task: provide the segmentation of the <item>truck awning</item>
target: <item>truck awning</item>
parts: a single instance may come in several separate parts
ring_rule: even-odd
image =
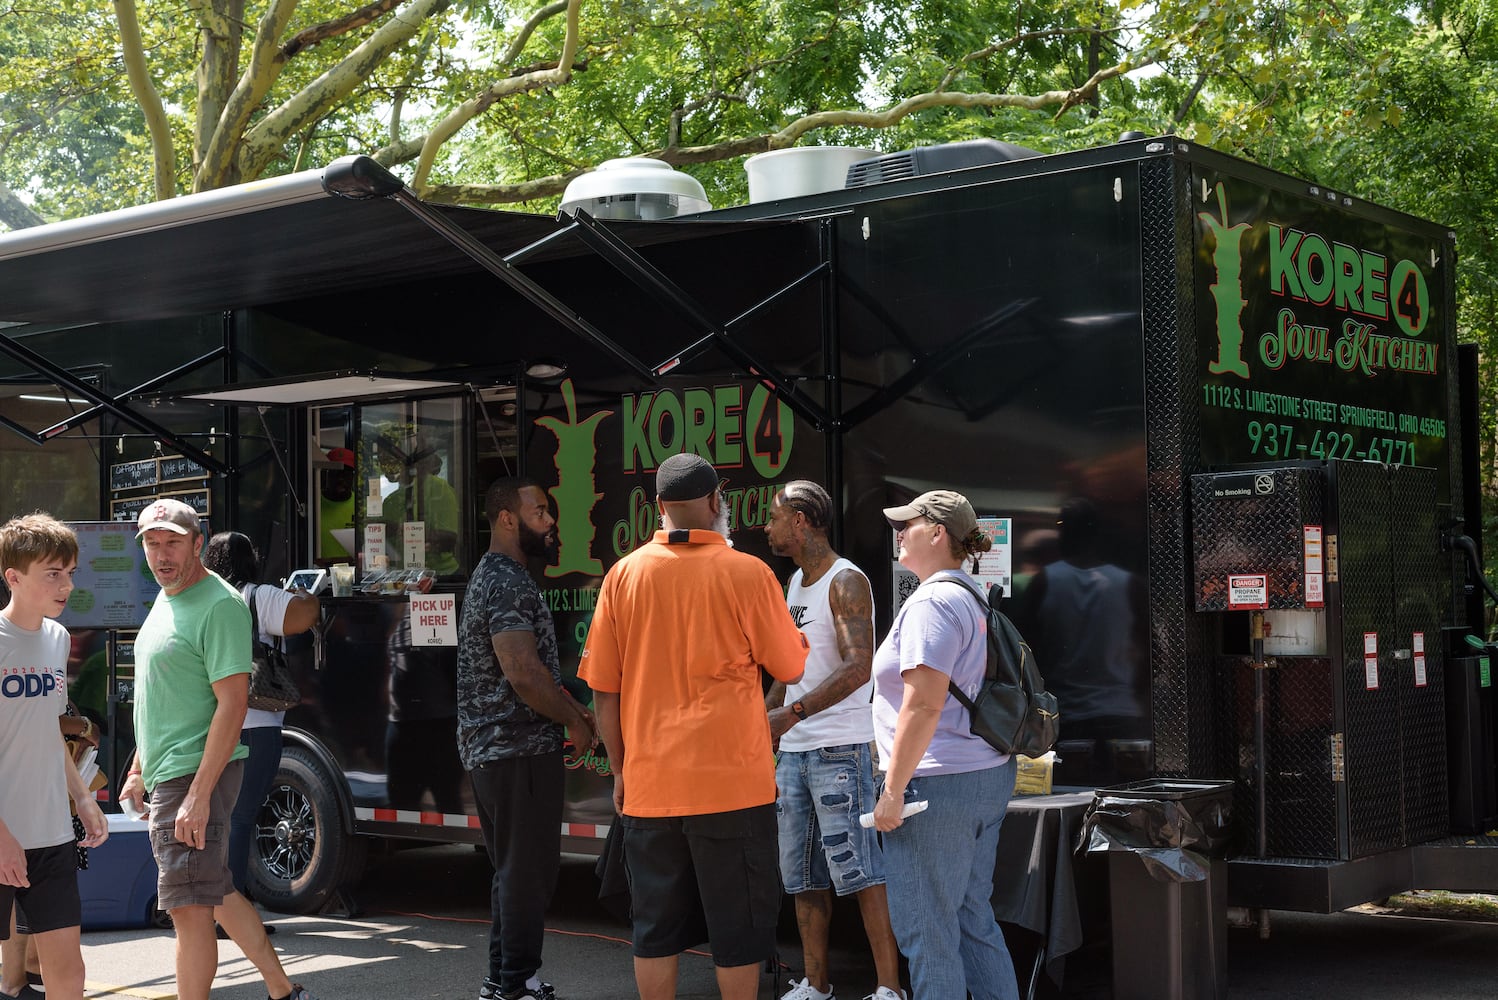
[[[351,201],[324,193],[323,169],[319,169],[0,235],[0,322],[56,324],[160,319],[285,302],[427,278],[481,273],[479,266],[389,198]],[[548,216],[449,206],[430,206],[494,251],[504,255],[559,231],[565,224]],[[634,247],[690,239],[749,227],[766,228],[785,223],[658,222],[610,225],[622,238]],[[560,240],[528,259],[559,259],[587,252]]]

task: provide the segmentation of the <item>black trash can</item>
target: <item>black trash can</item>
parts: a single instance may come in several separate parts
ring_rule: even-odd
[[[1106,852],[1108,859],[1114,1000],[1220,1000],[1227,995],[1226,930],[1227,884],[1225,859],[1229,842],[1233,781],[1186,779],[1149,779],[1098,789],[1084,822],[1083,840],[1089,853]]]

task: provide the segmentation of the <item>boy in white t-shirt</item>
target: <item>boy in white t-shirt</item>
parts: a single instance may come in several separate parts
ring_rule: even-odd
[[[71,529],[48,515],[39,513],[13,519],[0,528],[0,570],[12,597],[0,614],[0,916],[0,937],[8,936],[13,903],[21,902],[40,958],[49,998],[83,1000],[84,972],[80,941],[81,906],[77,885],[77,854],[68,801],[70,795],[85,832],[82,846],[95,847],[107,840],[108,826],[61,739],[58,720],[67,708],[66,671],[70,640],[66,629],[53,620],[65,608],[77,562],[77,540]]]

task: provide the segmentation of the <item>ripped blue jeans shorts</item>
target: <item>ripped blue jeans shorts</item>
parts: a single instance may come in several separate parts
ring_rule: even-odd
[[[849,744],[800,752],[782,751],[776,768],[780,867],[785,891],[791,894],[833,888],[840,897],[886,882],[876,830],[859,826],[858,815],[872,811],[876,798],[869,744]]]

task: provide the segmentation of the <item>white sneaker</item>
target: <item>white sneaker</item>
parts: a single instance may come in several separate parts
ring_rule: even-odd
[[[878,987],[874,993],[864,998],[864,1000],[908,1000],[903,990],[897,993],[885,987]]]
[[[810,985],[808,978],[803,978],[799,983],[793,980],[789,981],[790,989],[780,997],[780,1000],[835,1000],[835,995],[829,982],[829,991],[825,993],[819,991]]]

